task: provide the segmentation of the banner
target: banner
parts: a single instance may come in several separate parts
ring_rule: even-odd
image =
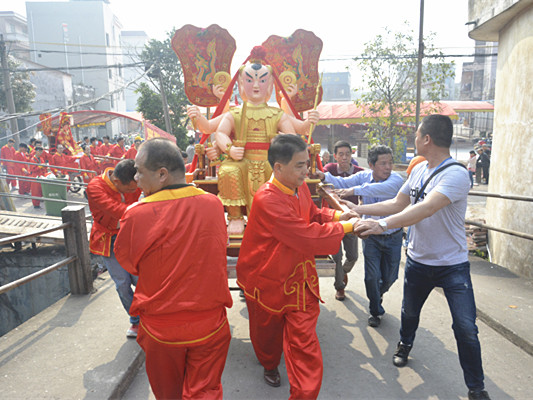
[[[145,120],[144,122],[143,120],[143,127],[145,136],[145,140],[147,140],[151,139],[155,137],[161,137],[169,139],[176,143],[176,138],[172,135],[164,131],[156,126]]]

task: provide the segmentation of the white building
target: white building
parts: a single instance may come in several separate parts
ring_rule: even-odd
[[[122,31],[120,35],[123,54],[124,64],[132,64],[140,62],[140,55],[150,39],[144,31]],[[148,80],[144,77],[137,80],[124,91],[126,106],[126,111],[136,111],[137,105],[138,94],[134,93],[135,90],[141,82],[148,82]],[[138,78],[138,77],[144,73],[144,65],[133,67],[125,67],[123,70],[124,79],[127,83]]]
[[[123,60],[120,41],[121,24],[110,8],[109,0],[72,0],[67,2],[26,2],[26,9],[32,61],[58,69],[72,75],[73,84],[81,84],[94,87],[96,97],[107,96],[93,105],[94,109],[119,112],[126,111],[125,93],[119,90],[124,84],[122,64]]]

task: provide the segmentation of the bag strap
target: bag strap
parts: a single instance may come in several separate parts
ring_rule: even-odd
[[[424,191],[428,184],[432,179],[432,178],[445,169],[451,166],[457,165],[467,169],[464,165],[458,162],[453,162],[448,164],[447,164],[434,171],[431,175],[426,181],[422,187],[419,191],[415,199],[413,204],[416,204],[424,192]]]

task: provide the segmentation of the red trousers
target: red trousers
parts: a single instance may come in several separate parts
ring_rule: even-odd
[[[160,343],[150,336],[142,326],[142,317],[137,340],[146,355],[146,370],[153,393],[157,399],[223,399],[223,393],[221,379],[229,347],[231,336],[228,322],[213,336],[200,344],[190,345],[181,345],[177,346]]]
[[[36,197],[42,197],[42,188],[40,182],[31,182],[31,196]],[[38,207],[40,204],[40,200],[32,199],[32,202],[34,206]],[[31,176],[34,178],[41,178],[39,177],[35,177]]]
[[[318,300],[309,292],[305,294],[316,301],[310,302],[305,311],[290,311],[278,314],[273,314],[265,310],[255,301],[247,299],[247,306],[249,315],[250,337],[256,356],[264,368],[270,370],[278,367],[283,351],[285,355],[285,361],[290,387],[290,399],[316,399],[320,391],[323,372],[323,363],[321,350],[316,331],[317,322],[320,311]]]
[[[12,188],[15,188],[16,186],[16,179],[10,178],[6,178],[6,182],[9,187],[10,184]],[[10,175],[15,175],[16,173],[14,168],[12,167],[6,167],[6,173]]]

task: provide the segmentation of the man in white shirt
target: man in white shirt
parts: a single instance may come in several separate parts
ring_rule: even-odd
[[[441,287],[447,299],[454,322],[452,326],[457,343],[459,358],[468,392],[468,399],[490,399],[484,388],[484,379],[478,333],[474,295],[471,281],[464,222],[470,185],[467,169],[452,160],[449,150],[453,134],[453,125],[448,117],[440,115],[430,115],[423,120],[416,134],[415,143],[418,154],[424,156],[428,161],[417,165],[395,198],[378,204],[356,206],[355,210],[360,214],[390,215],[377,221],[370,219],[361,221],[355,232],[363,237],[399,227],[412,226],[404,279],[404,294],[401,318],[400,341],[393,357],[394,366],[402,367],[407,364],[419,322],[422,306],[434,287]],[[431,174],[443,167],[447,168],[437,172],[431,180]]]

